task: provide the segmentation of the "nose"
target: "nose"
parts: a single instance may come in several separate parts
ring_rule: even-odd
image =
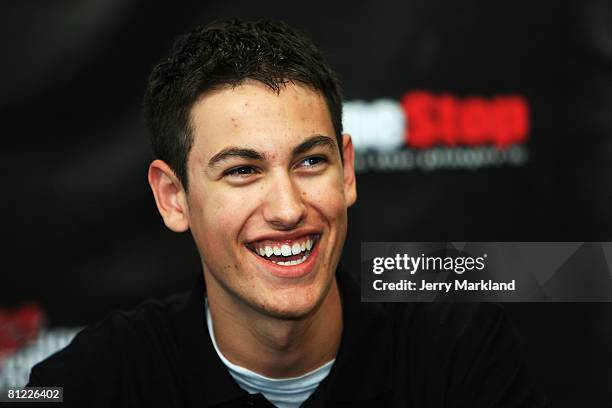
[[[302,197],[302,193],[299,187],[296,183],[287,173],[278,175],[270,180],[270,185],[265,200],[263,211],[263,216],[266,222],[270,224],[273,228],[281,230],[289,230],[298,227],[306,217],[307,209]]]

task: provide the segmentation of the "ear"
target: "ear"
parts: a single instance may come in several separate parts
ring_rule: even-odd
[[[357,197],[356,184],[356,179],[354,167],[354,149],[351,138],[349,134],[343,134],[343,165],[344,187],[345,199],[347,206],[347,208],[351,206],[355,203]]]
[[[154,196],[158,210],[162,217],[166,226],[171,230],[175,232],[183,232],[187,230],[189,226],[189,215],[185,191],[181,183],[176,176],[173,170],[162,160],[154,160],[150,165],[148,171],[148,180]]]

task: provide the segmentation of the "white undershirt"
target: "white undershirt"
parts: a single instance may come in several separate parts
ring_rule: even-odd
[[[205,304],[206,317],[208,330],[214,347],[219,357],[228,369],[228,371],[241,388],[251,394],[261,393],[273,404],[280,408],[298,408],[313,393],[321,381],[325,379],[329,373],[335,361],[335,358],[314,370],[297,377],[278,379],[271,378],[263,376],[248,369],[234,364],[225,358],[217,346],[215,339],[211,316],[207,301],[206,299]]]

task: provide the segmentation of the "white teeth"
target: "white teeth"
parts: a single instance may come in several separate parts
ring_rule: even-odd
[[[274,263],[283,266],[291,266],[300,264],[307,260],[309,256],[309,254],[305,254],[302,258],[298,260],[286,261],[271,261]]]
[[[304,259],[295,261],[299,264],[302,262],[310,255],[309,250],[310,252],[314,245],[314,239],[310,238],[300,242],[295,242],[292,244],[284,244],[277,246],[264,245],[253,249],[256,253],[263,257],[271,257],[272,255],[290,257],[288,256],[297,255],[301,253],[307,252]],[[276,263],[283,265],[282,261],[273,261]],[[290,263],[286,264],[290,266]]]
[[[294,243],[292,246],[291,251],[292,249],[292,254],[295,255],[299,254],[301,251],[301,247],[299,243]]]

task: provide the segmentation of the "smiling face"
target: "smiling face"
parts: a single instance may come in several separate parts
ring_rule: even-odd
[[[352,144],[348,136],[344,136],[343,165],[327,106],[323,97],[309,87],[290,83],[282,87],[278,94],[263,84],[255,81],[247,81],[240,86],[224,88],[207,93],[196,102],[191,111],[194,141],[188,160],[189,193],[185,196],[187,210],[185,216],[201,256],[207,282],[208,295],[228,304],[234,304],[279,318],[299,318],[313,311],[329,292],[340,257],[347,229],[347,209],[356,199]]]

